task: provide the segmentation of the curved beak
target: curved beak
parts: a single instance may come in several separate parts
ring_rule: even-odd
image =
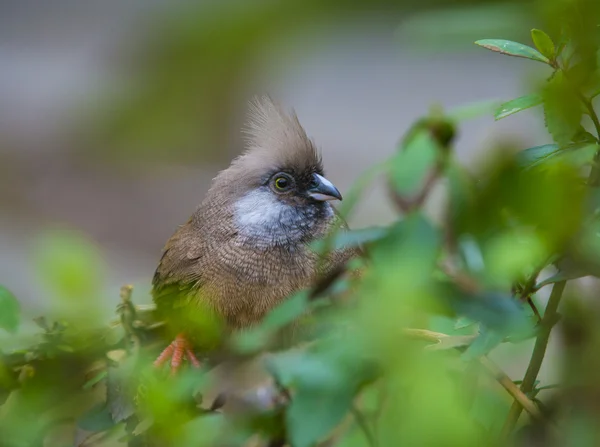
[[[328,180],[324,177],[320,175],[315,173],[313,174],[314,180],[314,185],[307,191],[309,196],[318,201],[342,200],[342,196],[338,189]]]

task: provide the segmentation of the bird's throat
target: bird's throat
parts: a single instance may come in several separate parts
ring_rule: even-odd
[[[308,242],[315,238],[320,237],[333,216],[333,209],[329,203],[307,203],[303,205],[290,204],[278,199],[272,192],[265,188],[259,188],[245,194],[235,204],[234,216],[238,233],[250,242],[255,242],[264,247],[287,244],[291,245]]]

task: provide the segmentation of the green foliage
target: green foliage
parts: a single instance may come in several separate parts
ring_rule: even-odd
[[[548,24],[548,33],[534,28],[530,35],[537,49],[510,40],[484,39],[475,43],[492,51],[545,63],[551,72],[532,92],[494,108],[487,101],[446,112],[434,107],[426,116],[417,117],[387,161],[367,169],[345,195],[339,214],[350,216],[369,183],[382,179],[398,216],[389,225],[335,233],[310,247],[320,254],[343,247],[360,246],[363,254],[339,271],[328,272],[311,288],[297,292],[271,311],[261,324],[228,336],[217,329],[211,313],[182,300],[178,316],[206,329],[197,347],[203,365],[196,369],[186,361],[174,378],[152,364],[171,338],[152,305],[133,305],[131,287],[123,287],[115,321],[106,321],[102,312],[103,262],[96,246],[77,233],[61,231],[44,232],[34,245],[34,264],[46,290],[50,309],[46,318],[20,311],[17,298],[0,286],[0,327],[6,332],[0,352],[0,444],[12,447],[43,445],[112,446],[176,446],[245,445],[258,439],[266,444],[299,446],[498,445],[533,440],[542,445],[579,445],[584,440],[596,444],[599,387],[600,311],[595,300],[583,300],[576,288],[565,289],[566,282],[585,276],[600,277],[599,121],[591,99],[600,88],[597,59],[599,46],[597,1],[544,1],[541,16]],[[197,28],[192,16],[172,28],[174,55],[203,50],[215,66],[205,73],[206,79],[239,76],[225,60],[227,54],[244,55],[248,45],[268,38],[302,13],[309,17],[326,7],[311,1],[305,11],[297,1],[289,11],[276,3],[229,20],[214,48],[207,37],[216,28]],[[526,149],[504,140],[485,148],[485,163],[467,171],[457,160],[453,148],[463,120],[482,113],[500,119],[541,104],[551,140]],[[150,126],[179,111],[189,81],[202,65],[199,59],[177,85],[161,73],[155,86],[169,87],[174,101],[167,110],[153,109],[147,122],[138,113],[139,125]],[[524,339],[535,344],[525,372],[511,378],[489,359],[500,349],[523,348]],[[555,360],[562,374],[558,383],[546,384],[538,375],[551,334],[562,335],[563,352]],[[448,197],[436,221],[425,210],[435,185],[444,184]],[[38,329],[34,337],[19,332],[19,321],[36,317]],[[546,306],[537,305],[546,289],[552,289]],[[250,41],[235,40],[240,27]],[[147,302],[149,297],[135,295],[136,302]],[[550,400],[549,389],[560,389]],[[273,17],[287,19],[274,25]]]
[[[531,35],[532,39],[535,44],[536,48],[550,61],[554,61],[556,56],[556,49],[554,44],[550,37],[543,31],[536,29],[531,29]]]
[[[511,56],[524,58],[546,63],[550,62],[548,58],[535,49],[526,45],[516,42],[500,39],[485,39],[474,42],[478,45],[490,50]]]
[[[0,328],[11,333],[15,333],[18,328],[20,320],[20,306],[16,297],[6,288],[0,285]]]
[[[496,120],[499,120],[506,117],[519,112],[536,106],[542,104],[543,98],[536,94],[532,94],[523,96],[510,101],[504,103],[499,106],[494,115]]]

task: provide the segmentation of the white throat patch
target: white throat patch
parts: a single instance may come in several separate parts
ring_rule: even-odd
[[[261,187],[242,196],[235,204],[235,220],[239,234],[245,238],[260,241],[262,245],[275,245],[298,242],[311,232],[317,223],[317,217],[318,211],[316,207],[310,206],[298,208],[280,201],[267,187]],[[334,213],[330,206],[326,204],[327,210],[324,216],[320,213],[322,217],[330,217]]]
[[[260,188],[246,194],[235,203],[235,217],[239,230],[246,231],[253,233],[273,224],[277,224],[290,206],[283,203],[275,198],[271,192],[264,189]]]

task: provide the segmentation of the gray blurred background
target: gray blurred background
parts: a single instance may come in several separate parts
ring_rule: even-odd
[[[532,62],[498,56],[473,46],[474,39],[523,37],[531,27],[524,3],[456,2],[448,9],[439,9],[450,2],[322,2],[129,0],[0,1],[0,279],[28,308],[43,306],[44,289],[32,264],[38,234],[46,228],[61,227],[77,230],[94,242],[106,263],[106,297],[114,304],[120,284],[135,283],[138,302],[150,302],[145,293],[164,242],[202,200],[212,178],[242,149],[239,130],[249,97],[267,92],[287,106],[295,108],[304,127],[322,149],[328,175],[343,193],[369,165],[387,158],[406,129],[435,103],[451,108],[489,99],[507,100],[525,93],[529,81],[543,68]],[[456,150],[463,163],[475,167],[493,140],[506,137],[524,146],[549,142],[540,120],[532,112],[494,123],[491,113],[462,124]],[[376,185],[366,193],[350,224],[355,227],[387,223],[393,216],[381,187]],[[434,214],[440,202],[428,204]]]

